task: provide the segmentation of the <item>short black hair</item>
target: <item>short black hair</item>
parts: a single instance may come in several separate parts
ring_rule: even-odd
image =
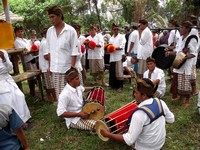
[[[138,79],[137,82],[137,90],[142,94],[146,94],[148,98],[149,96],[149,98],[153,97],[153,96],[155,92],[154,85],[152,81],[150,79],[146,78],[141,78],[143,79]]]
[[[14,33],[15,33],[20,30],[23,30],[23,27],[22,26],[18,26],[14,28]]]
[[[67,82],[68,83],[72,80],[78,76],[79,76],[78,70],[74,67],[71,67],[68,71],[67,70],[65,74]]]
[[[51,7],[50,7],[46,9],[48,13],[48,15],[53,14],[58,16],[60,15],[63,17],[60,19],[64,20],[63,12],[61,8],[62,7],[57,6],[53,6]]]

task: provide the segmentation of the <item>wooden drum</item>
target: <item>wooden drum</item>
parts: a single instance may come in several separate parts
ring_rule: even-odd
[[[99,137],[100,138],[104,141],[108,141],[109,139],[102,136],[100,132],[101,129],[105,129],[113,133],[121,134],[127,131],[129,126],[127,123],[127,122],[129,118],[132,114],[137,108],[137,104],[133,102],[131,102],[111,113],[105,116],[102,120],[98,120],[96,123],[96,131]]]
[[[89,114],[90,114],[90,118],[89,119],[97,120],[102,119],[105,113],[105,101],[104,92],[103,88],[100,87],[96,87],[90,91],[87,96],[86,101],[83,107],[83,111]]]

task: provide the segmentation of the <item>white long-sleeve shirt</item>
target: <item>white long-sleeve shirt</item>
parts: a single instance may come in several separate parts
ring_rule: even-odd
[[[64,73],[71,68],[71,64],[72,56],[76,56],[79,55],[78,48],[78,41],[77,34],[74,28],[69,25],[65,23],[65,25],[63,29],[59,35],[57,36],[55,27],[53,26],[48,29],[47,34],[47,38],[46,36],[47,42],[47,49],[49,50],[50,54],[50,71],[53,72],[60,73]]]

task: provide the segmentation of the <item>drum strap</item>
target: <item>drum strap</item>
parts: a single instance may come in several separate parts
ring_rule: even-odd
[[[182,51],[184,51],[182,52],[186,54],[188,51],[188,45],[193,37],[194,38],[197,40],[197,44],[198,42],[198,37],[195,35],[190,35],[186,40],[185,45]],[[184,60],[178,67],[179,70],[186,61],[186,59],[184,59]]]
[[[152,104],[142,106],[137,108],[129,118],[127,122],[128,126],[129,125],[133,114],[138,110],[141,110],[145,112],[148,116],[150,120],[150,123],[146,125],[144,126],[146,126],[150,124],[161,116],[165,116],[164,113],[163,108],[161,102],[158,98],[154,98]]]
[[[189,43],[193,37],[194,38],[197,40],[197,44],[198,42],[198,37],[195,35],[190,35],[186,40],[184,48],[187,48]]]

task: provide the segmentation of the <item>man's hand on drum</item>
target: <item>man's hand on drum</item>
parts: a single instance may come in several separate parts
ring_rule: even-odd
[[[83,119],[88,119],[90,115],[89,114],[82,111],[78,113],[78,116],[82,118]]]
[[[105,129],[101,129],[100,132],[103,137],[108,137],[110,132]]]

